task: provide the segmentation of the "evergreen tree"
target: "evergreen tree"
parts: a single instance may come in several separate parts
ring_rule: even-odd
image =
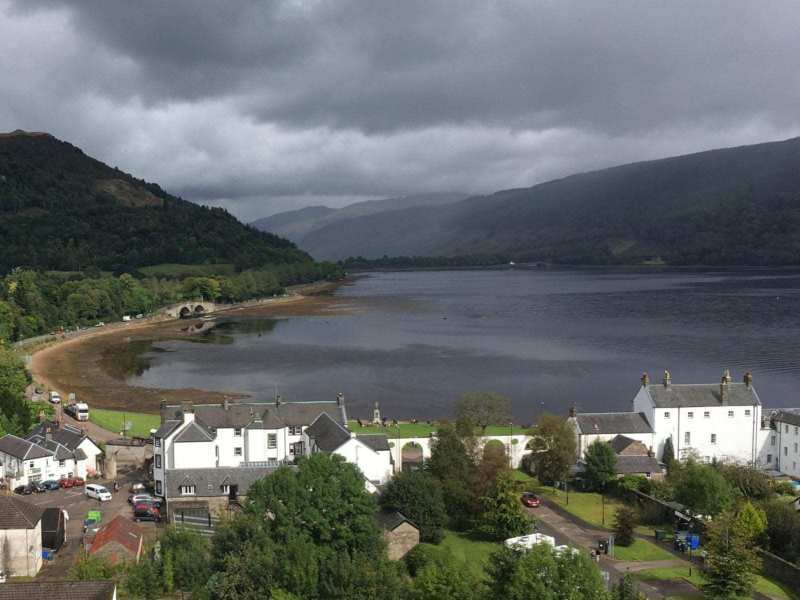
[[[671,469],[672,464],[675,459],[674,447],[673,445],[672,438],[671,436],[666,439],[663,449],[662,454],[662,458],[661,462],[669,469]]]
[[[510,470],[506,470],[499,474],[489,495],[481,499],[484,509],[480,517],[480,530],[489,537],[496,540],[501,540],[526,534],[530,532],[534,521],[526,515],[519,500],[519,496],[514,478]]]
[[[588,481],[593,488],[600,491],[604,491],[607,485],[616,478],[615,470],[616,466],[616,456],[610,445],[606,442],[596,440],[589,445],[586,451],[584,459],[585,463],[585,475]]]
[[[707,553],[703,571],[707,582],[702,589],[709,598],[729,599],[749,596],[752,591],[756,574],[760,568],[760,561],[748,529],[732,512],[726,512],[716,517],[708,528],[705,547]]]
[[[426,470],[441,483],[443,496],[447,499],[446,508],[451,526],[462,529],[469,527],[479,507],[475,492],[474,482],[476,467],[464,444],[458,435],[454,427],[450,425],[443,425],[438,429],[436,438],[432,444],[431,457],[425,465]]]
[[[629,573],[624,575],[616,585],[612,589],[612,600],[646,600],[646,596],[643,593],[639,592],[632,576]]]
[[[634,541],[634,530],[637,524],[637,516],[635,511],[631,506],[623,505],[616,512],[614,529],[615,533],[615,544],[622,546],[630,546]]]

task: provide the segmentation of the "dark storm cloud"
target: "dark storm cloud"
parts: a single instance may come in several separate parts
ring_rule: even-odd
[[[12,80],[0,111],[0,126],[48,129],[119,165],[194,199],[221,202],[242,214],[258,213],[258,198],[344,199],[453,189],[483,191],[525,185],[577,170],[731,144],[756,142],[796,134],[799,126],[800,75],[798,71],[800,5],[793,2],[609,2],[349,1],[239,2],[74,0],[0,0],[0,49],[26,55],[19,64],[0,58],[2,81]]]

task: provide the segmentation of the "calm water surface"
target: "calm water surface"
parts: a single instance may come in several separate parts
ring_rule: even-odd
[[[492,390],[511,397],[517,421],[528,423],[543,409],[564,414],[572,403],[584,411],[628,410],[643,370],[657,381],[665,368],[671,369],[674,383],[718,381],[724,367],[730,367],[736,380],[750,368],[763,403],[768,406],[800,405],[796,390],[800,389],[800,273],[783,271],[643,273],[626,272],[503,270],[491,271],[378,273],[336,291],[337,304],[353,307],[352,313],[275,319],[226,317],[200,339],[209,343],[170,341],[139,345],[135,372],[124,374],[131,384],[157,387],[241,390],[263,398],[273,398],[275,389],[290,400],[333,399],[338,391],[345,392],[351,416],[366,416],[373,401],[379,401],[385,415],[398,418],[443,416],[450,413],[453,399],[466,390]]]

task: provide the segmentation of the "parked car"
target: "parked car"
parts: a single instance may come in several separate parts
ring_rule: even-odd
[[[42,482],[42,484],[45,488],[46,489],[50,491],[57,490],[60,488],[60,484],[58,480],[49,480]]]
[[[18,486],[14,489],[14,493],[22,495],[31,495],[33,492],[33,486],[29,484],[25,484],[27,485],[22,485]]]
[[[89,484],[85,486],[84,494],[88,497],[97,499],[101,501],[110,501],[112,497],[111,493],[103,486],[96,484]]]
[[[154,499],[148,494],[131,494],[128,498],[128,503],[134,505],[145,502],[148,502]]]
[[[130,485],[129,490],[130,494],[141,494],[146,493],[147,487],[144,483],[140,482],[135,482]]]
[[[85,485],[85,481],[83,478],[79,477],[74,477],[73,480],[73,486],[76,487],[81,487]]]
[[[74,485],[74,479],[66,477],[59,479],[59,483],[60,487],[65,488],[72,488]]]
[[[34,494],[35,493],[43,493],[47,491],[47,487],[41,482],[32,482],[30,485],[32,486]]]
[[[521,501],[526,507],[535,508],[541,506],[541,501],[539,497],[535,494],[530,492],[524,492],[521,497]]]
[[[145,521],[150,521],[159,522],[161,519],[160,514],[160,510],[149,503],[139,503],[134,506],[133,517],[136,522]]]

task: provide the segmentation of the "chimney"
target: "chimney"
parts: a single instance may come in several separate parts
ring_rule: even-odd
[[[194,421],[195,416],[194,409],[192,404],[187,402],[188,403],[183,403],[182,407],[183,417],[183,422],[186,423]]]
[[[166,401],[163,397],[160,401],[160,410],[162,411],[166,409]]]
[[[343,393],[339,392],[336,397],[336,400],[337,406],[342,406],[344,403],[344,397]]]
[[[51,425],[49,423],[45,425],[44,429],[44,433],[45,443],[50,442],[51,438],[51,433],[52,433],[51,429]]]
[[[575,405],[574,404],[570,406],[568,416],[571,418],[575,418],[577,415],[577,410]]]
[[[280,406],[282,403],[282,399],[280,394],[276,393],[275,398],[275,402],[276,406]]]
[[[654,456],[654,452],[651,445],[651,447],[649,447],[647,451],[647,455],[648,457],[653,458]]]
[[[649,384],[649,376],[647,372],[643,372],[643,373],[640,380],[641,382],[642,387],[647,387]]]
[[[751,371],[746,371],[748,372],[745,372],[743,377],[743,381],[747,389],[750,389],[752,385],[753,379]]]
[[[671,387],[671,375],[669,371],[665,369],[663,379],[663,384],[665,388],[670,389]]]
[[[726,368],[723,373],[720,384],[720,403],[723,405],[727,405],[728,401],[728,391],[731,380],[730,370]]]

